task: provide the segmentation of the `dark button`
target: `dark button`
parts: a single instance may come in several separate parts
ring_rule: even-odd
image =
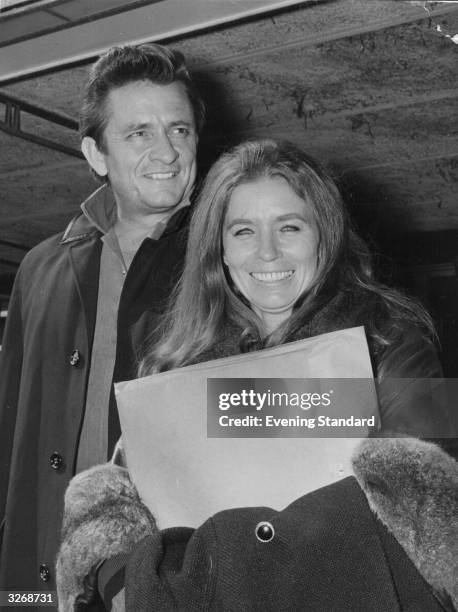
[[[42,563],[39,567],[39,574],[40,578],[43,582],[47,582],[49,581],[51,576],[50,571],[47,565]]]
[[[51,454],[49,459],[51,467],[55,470],[59,470],[63,465],[63,458],[61,454],[55,451]]]
[[[275,533],[274,529],[271,523],[264,521],[257,524],[255,529],[255,533],[258,540],[262,542],[267,542],[271,541],[274,537]]]
[[[77,348],[71,354],[69,359],[70,365],[75,366],[76,366],[79,364],[80,360],[80,354]]]

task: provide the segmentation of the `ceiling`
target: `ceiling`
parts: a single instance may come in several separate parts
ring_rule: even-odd
[[[23,76],[47,69],[54,69],[97,56],[113,45],[124,43],[136,44],[147,41],[162,40],[180,36],[234,21],[299,4],[307,4],[315,0],[96,0],[26,0],[26,5],[13,9],[0,9],[0,46],[2,50],[0,66],[0,81]]]
[[[298,142],[313,155],[330,164],[352,204],[357,220],[372,235],[392,238],[413,232],[419,236],[428,236],[432,245],[428,252],[438,261],[444,256],[444,244],[457,251],[446,257],[458,256],[458,46],[452,37],[458,33],[458,3],[407,2],[402,0],[312,0],[216,26],[207,21],[203,30],[154,37],[184,52],[209,104],[209,125],[203,141],[201,167],[205,167],[225,145],[248,137],[274,136]],[[4,112],[9,125],[17,128],[18,113],[21,118],[20,130],[29,134],[29,141],[17,136],[17,130],[0,131],[0,293],[8,287],[18,264],[28,249],[48,236],[63,229],[78,210],[79,204],[97,186],[79,156],[76,123],[79,97],[87,72],[87,60],[46,71],[0,81],[0,120]],[[0,75],[5,67],[1,65],[3,51],[9,48],[7,43],[0,51]],[[40,35],[22,42],[27,44],[41,40]],[[230,0],[214,4],[237,6]],[[70,35],[71,27],[57,33]]]
[[[143,5],[151,4],[150,0],[96,0],[49,0],[15,1],[9,0],[0,9],[0,15],[4,26],[0,32],[0,45],[4,46],[42,36],[78,25],[82,23],[87,23],[136,8]],[[152,0],[158,2],[162,0]]]

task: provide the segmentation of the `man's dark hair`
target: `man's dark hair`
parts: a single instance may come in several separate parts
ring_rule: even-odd
[[[106,108],[106,101],[110,91],[133,82],[146,80],[158,85],[166,85],[176,82],[183,83],[193,110],[197,131],[201,131],[205,118],[205,109],[203,101],[191,76],[187,69],[183,55],[179,51],[171,50],[160,45],[149,43],[137,46],[125,45],[111,48],[92,66],[84,93],[80,115],[80,132],[81,138],[88,136],[93,138],[101,151],[104,147],[103,135],[108,119]]]

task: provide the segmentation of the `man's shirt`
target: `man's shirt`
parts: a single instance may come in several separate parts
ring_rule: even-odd
[[[116,357],[118,312],[122,291],[129,267],[126,259],[132,262],[132,257],[124,259],[114,227],[117,219],[116,204],[111,191],[105,184],[81,205],[83,213],[93,226],[102,233],[101,239],[103,243],[101,254],[96,318],[84,418],[77,455],[77,472],[106,461],[108,452],[108,420],[110,395]],[[167,226],[167,222],[159,222],[149,237],[155,240],[159,239]],[[189,201],[185,201],[179,208],[189,205]]]

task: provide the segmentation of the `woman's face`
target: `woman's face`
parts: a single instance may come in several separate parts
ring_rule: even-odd
[[[295,302],[314,282],[317,266],[318,232],[313,221],[311,208],[295,192],[282,177],[260,179],[236,186],[230,199],[223,227],[223,258],[235,287],[247,298],[253,309],[263,320],[267,334],[271,332],[290,316]]]

